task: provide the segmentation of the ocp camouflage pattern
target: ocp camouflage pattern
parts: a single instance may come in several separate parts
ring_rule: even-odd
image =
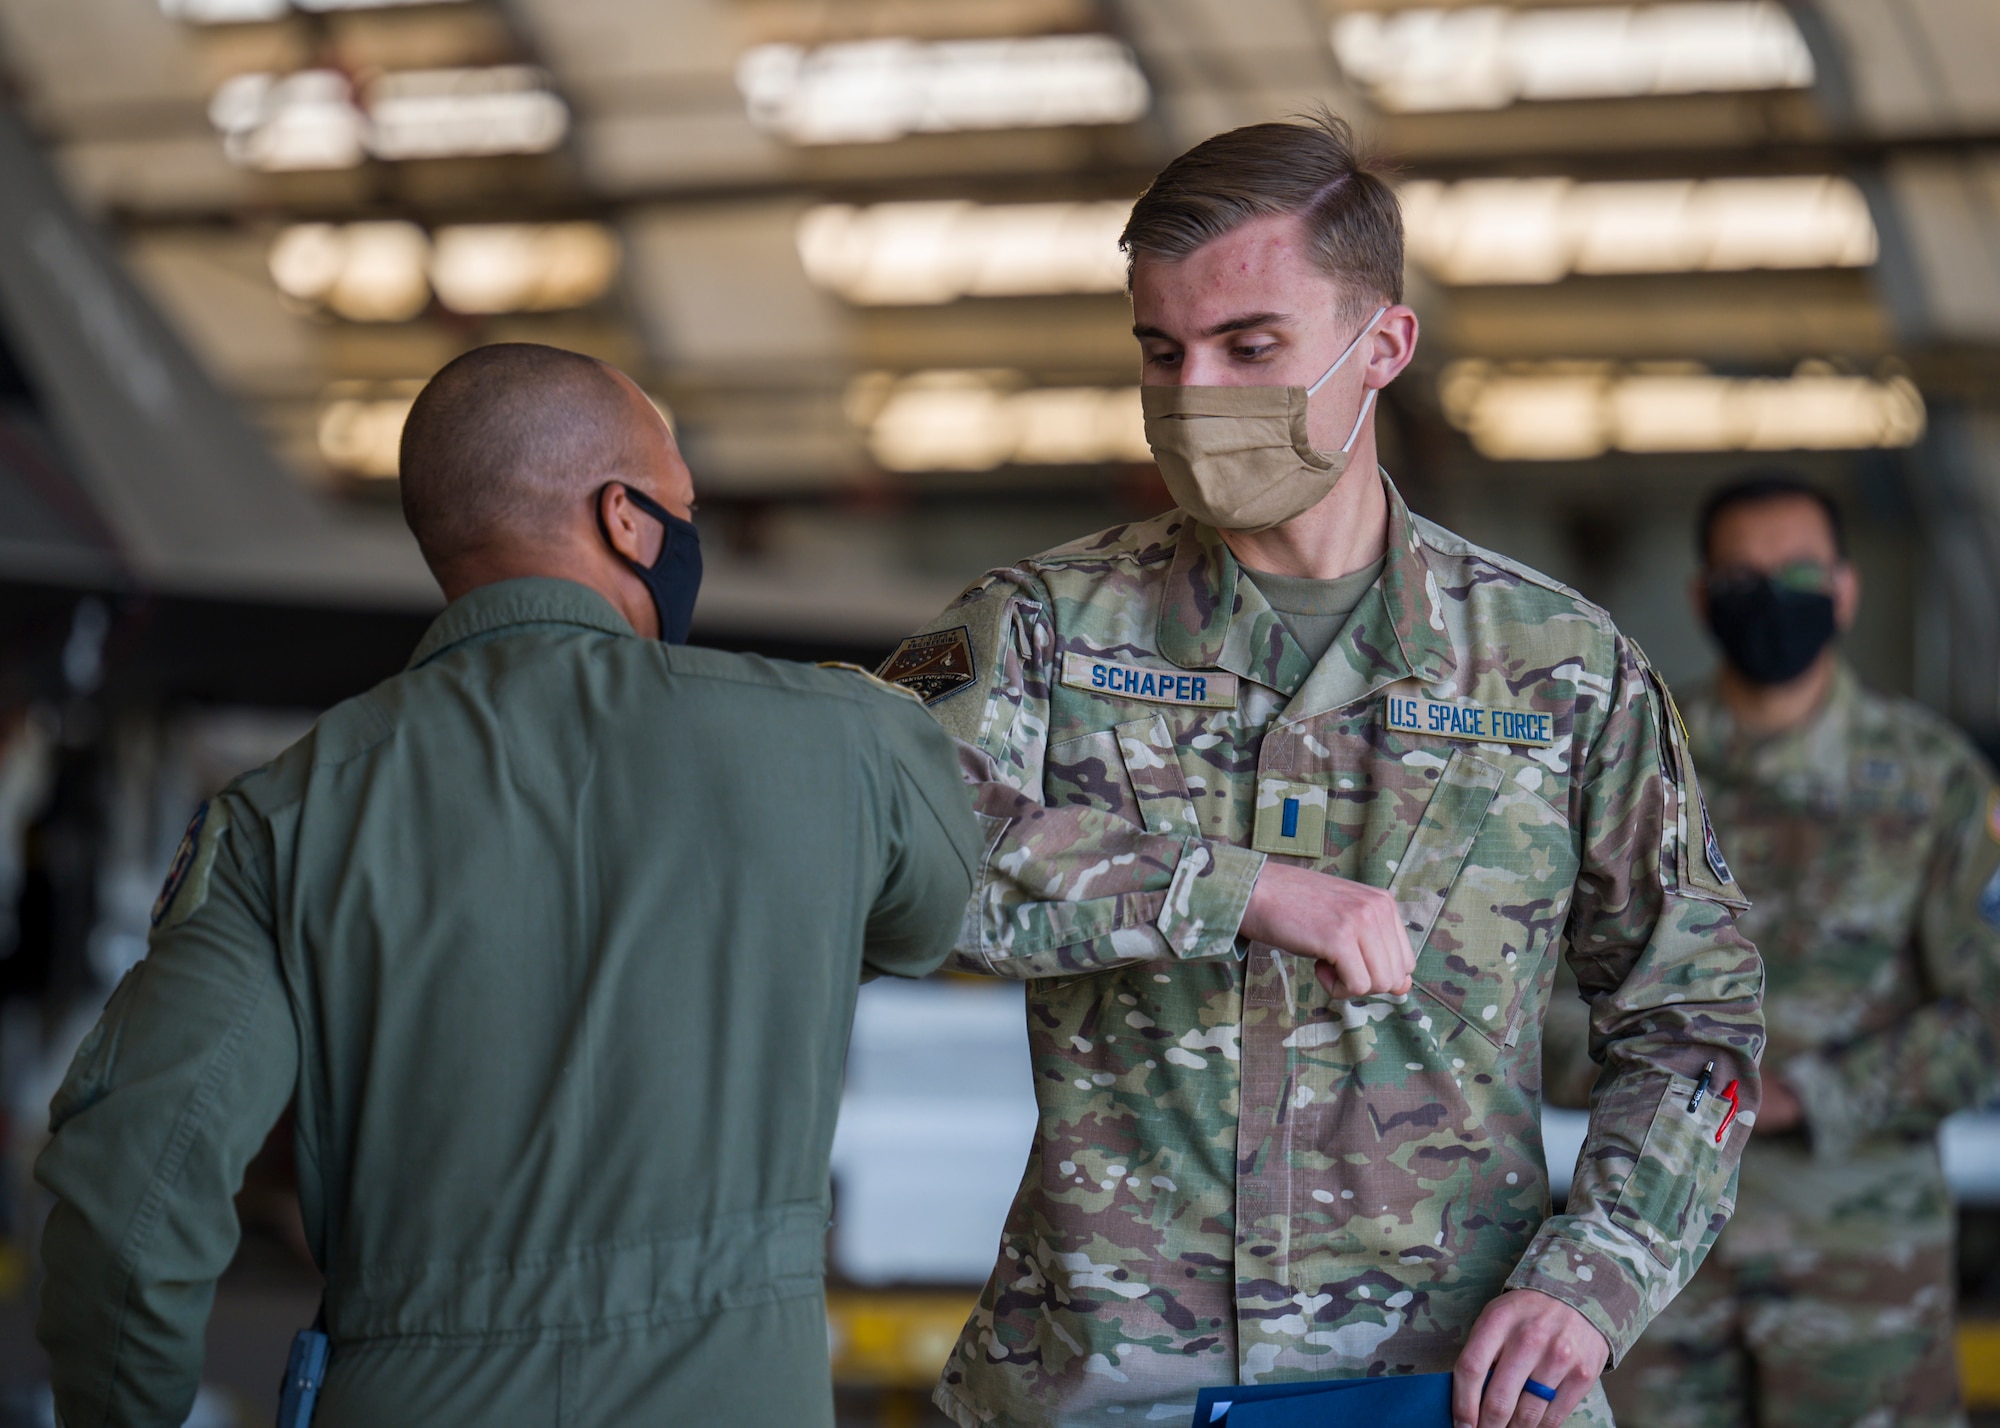
[[[956,956],[961,969],[1028,979],[1028,1028],[1041,1123],[990,1281],[941,1379],[936,1401],[960,1424],[1113,1424],[1184,1418],[1202,1385],[1449,1369],[1478,1310],[1508,1285],[1533,1287],[1577,1306],[1620,1354],[1691,1273],[1730,1211],[1730,1185],[1750,1115],[1717,1144],[1718,1102],[1687,1114],[1692,1078],[1709,1059],[1755,1109],[1761,964],[1734,924],[1741,896],[1706,864],[1694,775],[1642,655],[1575,593],[1411,516],[1391,486],[1390,560],[1315,669],[1215,533],[1179,512],[1110,530],[983,578],[927,630],[966,629],[977,680],[931,706],[959,741],[989,846]],[[1420,953],[1412,995],[1330,1003],[1306,959],[1235,937],[1250,891],[1267,855],[1393,889]],[[1539,1135],[1541,1021],[1560,948],[1598,999],[1594,1037],[1613,1062],[1567,1215],[1551,1219]],[[1388,730],[1384,702],[1395,694],[1549,715],[1552,745],[1482,743]],[[1139,682],[1152,699],[1063,683],[1064,655],[1235,686],[1227,704],[1182,702],[1177,678]],[[1574,1422],[1610,1421],[1596,1392]]]
[[[2000,829],[1992,825],[1993,775],[1965,737],[1916,703],[1867,690],[1843,663],[1826,704],[1801,728],[1761,739],[1744,738],[1712,691],[1698,692],[1685,706],[1691,745],[1708,777],[1713,818],[1754,904],[1741,921],[1766,958],[1767,1067],[1790,1083],[1805,1105],[1805,1131],[1756,1136],[1743,1158],[1737,1214],[1689,1294],[1660,1319],[1608,1386],[1625,1428],[1740,1428],[1839,1421],[1874,1427],[1938,1428],[1962,1422],[1951,1339],[1955,1213],[1934,1140],[1942,1117],[1990,1099],[2000,1072],[2000,918],[1985,911],[1986,890],[2000,880]],[[1551,1098],[1577,1099],[1589,1086],[1577,1026],[1550,1027]]]

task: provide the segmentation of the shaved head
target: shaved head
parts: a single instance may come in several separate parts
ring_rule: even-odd
[[[401,499],[405,518],[433,572],[491,552],[552,546],[570,538],[577,521],[590,519],[590,495],[610,479],[633,480],[649,461],[649,446],[667,440],[660,417],[629,379],[595,358],[540,344],[504,343],[476,348],[441,368],[417,397],[403,431],[400,450]]]

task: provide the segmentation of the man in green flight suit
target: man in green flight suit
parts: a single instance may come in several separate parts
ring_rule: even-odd
[[[1763,1110],[1743,1167],[1736,1215],[1707,1266],[1606,1384],[1625,1428],[1942,1428],[1962,1421],[1953,1341],[1954,1211],[1938,1158],[1938,1122],[1994,1095],[2000,1063],[2000,803],[1988,764],[1961,734],[1921,706],[1864,688],[1833,642],[1853,620],[1861,594],[1834,502],[1798,477],[1766,472],[1723,488],[1708,499],[1696,533],[1704,568],[1695,604],[1724,651],[1718,678],[1686,706],[1690,743],[1712,783],[1714,818],[1754,904],[1742,921],[1766,957],[1769,1036]],[[1550,1098],[1582,1103],[1593,1078],[1575,1021],[1550,1038]]]
[[[403,499],[409,523],[449,601],[402,674],[328,712],[302,742],[230,786],[198,814],[160,897],[149,954],[120,985],[57,1095],[37,1176],[53,1195],[40,1330],[67,1428],[178,1426],[194,1398],[213,1287],[238,1242],[232,1200],[245,1164],[292,1103],[303,1214],[325,1289],[332,1362],[315,1420],[322,1427],[707,1423],[783,1428],[833,1424],[822,1280],[829,1151],[857,982],[869,972],[920,976],[946,956],[969,890],[978,841],[950,742],[907,694],[860,674],[666,644],[685,635],[700,571],[689,475],[659,414],[624,375],[574,352],[510,343],[475,350],[441,370],[417,400],[402,440]]]
[[[961,1425],[1122,1425],[1184,1417],[1201,1386],[1452,1370],[1454,1417],[1482,1428],[1610,1422],[1597,1378],[1691,1274],[1728,1212],[1727,1189],[1748,1127],[1714,1094],[1689,1107],[1705,1065],[1749,1113],[1756,1106],[1760,963],[1734,926],[1741,899],[1705,835],[1698,789],[1661,689],[1636,648],[1576,593],[1412,515],[1374,462],[1373,398],[1412,358],[1418,322],[1401,302],[1402,229],[1393,191],[1358,164],[1343,124],[1255,125],[1208,140],[1167,167],[1138,201],[1125,231],[1148,436],[1179,510],[1101,533],[989,575],[884,664],[956,735],[986,831],[985,860],[956,956],[960,968],[1029,980],[1028,1026],[1041,1126],[988,1286],[941,1378],[936,1401]],[[1610,1071],[1568,1214],[1550,1219],[1539,1134],[1540,1028],[1556,960],[1565,954],[1598,1001],[1594,1026]]]

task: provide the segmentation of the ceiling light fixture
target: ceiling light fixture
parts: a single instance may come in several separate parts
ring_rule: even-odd
[[[238,165],[271,172],[355,167],[369,154],[387,160],[544,153],[558,146],[568,134],[569,112],[542,69],[514,66],[390,72],[371,81],[359,102],[346,75],[328,68],[286,74],[254,73],[232,77],[218,89],[209,106],[210,120],[223,136],[226,155]]]
[[[1572,273],[1596,274],[1858,267],[1875,262],[1879,241],[1864,194],[1846,178],[1810,175],[1763,178],[1592,183],[1556,178],[1408,182],[1399,189],[1411,258],[1439,281],[1457,284],[1552,283]]]
[[[1813,58],[1795,21],[1778,0],[1704,0],[1700,2],[1517,9],[1491,5],[1350,12],[1333,21],[1331,42],[1340,67],[1388,111],[1411,112],[1499,109],[1515,102],[1807,88],[1814,82]]]
[[[277,20],[293,9],[307,13],[399,7],[420,4],[463,3],[463,0],[159,0],[159,9],[168,18],[199,24],[225,24]]]
[[[1137,388],[1052,387],[1019,389],[1016,374],[934,370],[898,378],[886,373],[868,374],[856,381],[847,401],[850,413],[866,430],[869,449],[879,464],[891,471],[978,471],[1010,464],[1083,464],[1150,461]]]
[[[432,236],[407,221],[296,224],[281,231],[269,254],[269,267],[274,283],[291,298],[326,308],[355,322],[404,321],[427,308],[433,288],[445,307],[465,315],[553,311],[583,306],[603,296],[615,280],[622,255],[611,231],[596,223],[458,225],[441,228]]]
[[[1128,200],[1095,202],[983,205],[965,201],[897,202],[866,206],[822,205],[809,210],[798,225],[797,244],[804,267],[815,284],[857,304],[933,304],[965,297],[1122,291],[1126,264],[1116,242],[1132,206]]]
[[[1901,448],[1921,438],[1926,424],[1925,402],[1905,376],[1879,378],[1842,374],[1825,363],[1807,362],[1788,377],[1734,378],[1710,374],[1695,364],[1623,371],[1608,364],[1582,363],[1503,366],[1473,359],[1451,363],[1440,377],[1439,392],[1447,416],[1490,459],[1559,461],[1594,457],[1613,451],[1632,453],[1761,452]]]
[[[1128,123],[1144,115],[1150,102],[1150,90],[1129,46],[1108,34],[1079,34],[1006,39],[931,42],[891,39],[834,44],[813,49],[791,44],[766,44],[745,52],[735,75],[752,121],[797,144],[880,143],[916,133]]]

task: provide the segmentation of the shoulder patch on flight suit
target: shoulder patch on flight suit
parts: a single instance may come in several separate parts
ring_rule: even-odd
[[[922,703],[921,697],[913,690],[878,677],[875,673],[861,666],[845,661],[818,661],[817,668],[839,670],[859,675],[870,683],[899,697]]]
[[[1994,872],[1985,885],[1980,895],[1978,909],[1981,917],[1992,928],[2000,931],[2000,866],[1996,866]]]
[[[905,688],[927,705],[933,705],[974,684],[977,674],[969,626],[958,626],[906,638],[892,652],[877,673],[883,681]]]
[[[220,834],[227,825],[227,815],[210,801],[204,801],[193,815],[176,850],[160,893],[152,909],[151,926],[157,931],[184,922],[206,901],[209,879]]]

